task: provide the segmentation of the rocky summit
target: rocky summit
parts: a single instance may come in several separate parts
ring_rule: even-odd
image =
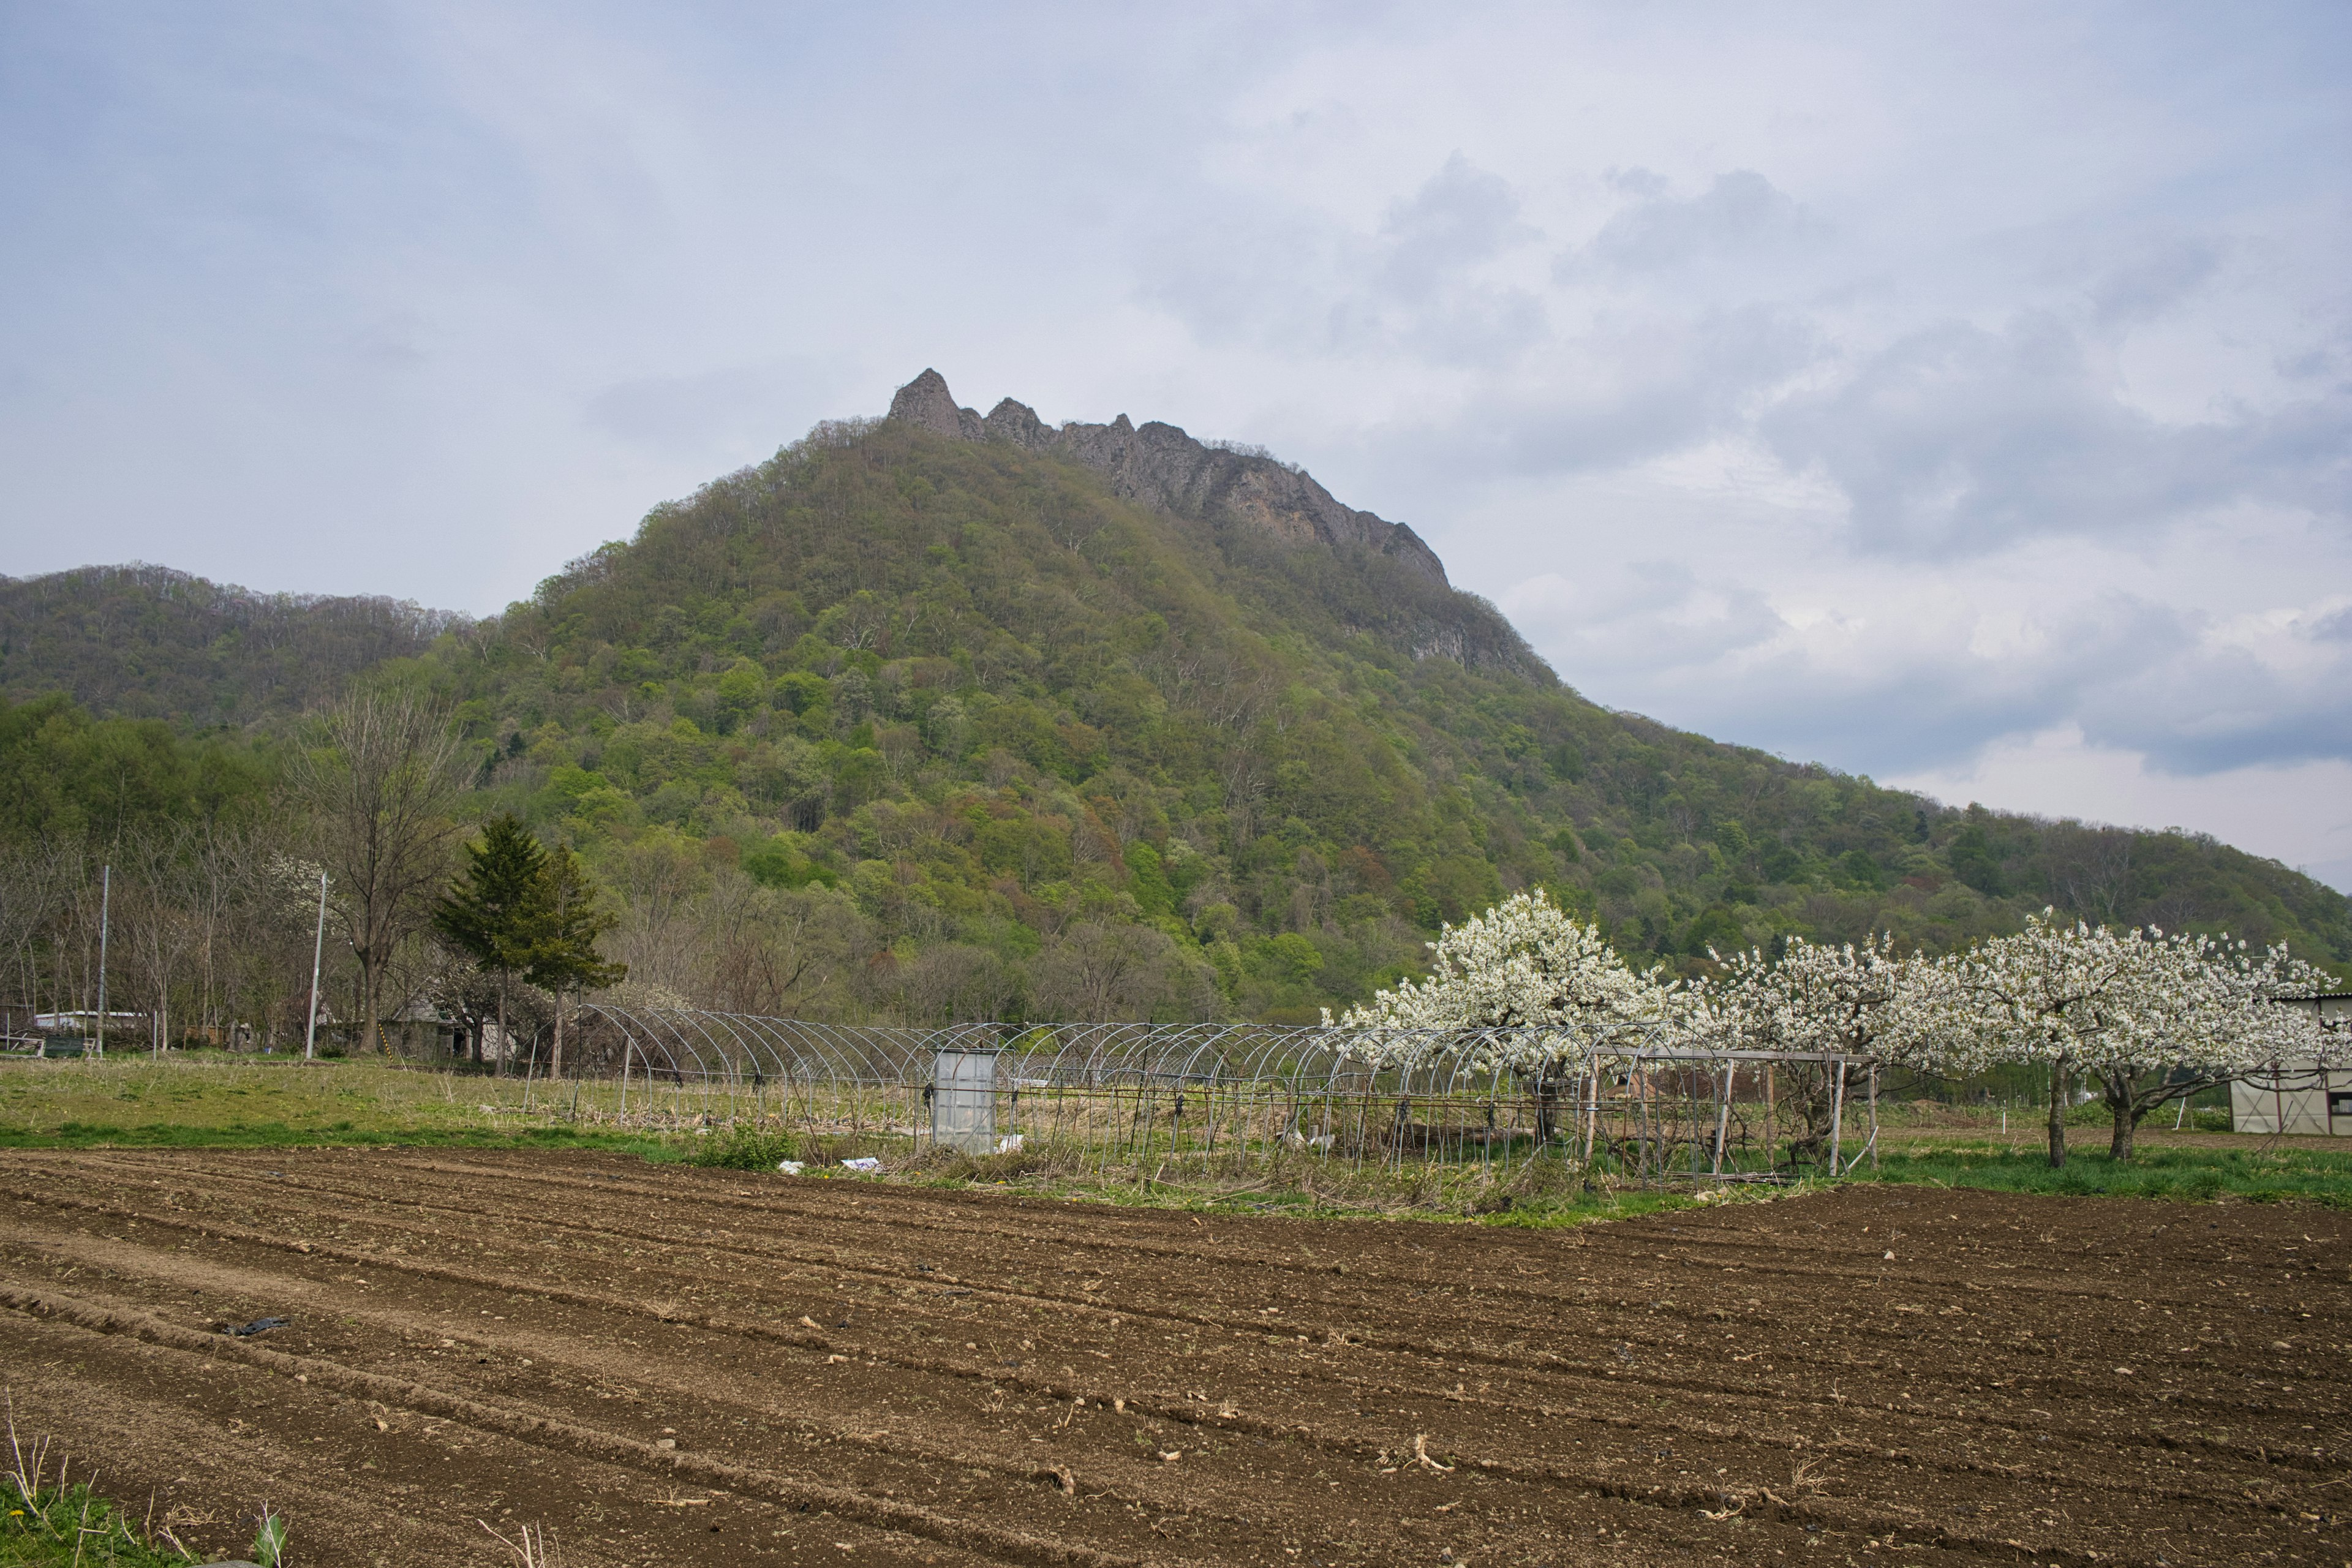
[[[943,375],[929,368],[895,393],[888,416],[955,439],[1003,442],[1079,463],[1102,476],[1122,499],[1214,524],[1250,523],[1287,542],[1362,547],[1392,559],[1443,586],[1448,582],[1437,554],[1409,527],[1342,504],[1305,471],[1268,457],[1202,442],[1176,426],[1155,421],[1137,426],[1123,413],[1108,424],[1067,423],[1049,426],[1028,406],[1007,396],[985,416],[956,404]]]

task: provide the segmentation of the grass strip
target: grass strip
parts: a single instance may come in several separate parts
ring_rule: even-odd
[[[2294,1202],[2336,1209],[2352,1209],[2352,1150],[2342,1152],[2248,1137],[2242,1148],[2143,1146],[2131,1163],[2116,1162],[2104,1152],[2070,1151],[2063,1169],[2051,1169],[2045,1152],[1980,1142],[1959,1142],[1892,1151],[1883,1155],[1877,1172],[1864,1171],[1852,1179],[1894,1184],[1975,1188],[2026,1194],[2124,1197],[2181,1202],[2244,1201],[2261,1203]]]
[[[127,1516],[108,1500],[78,1484],[40,1488],[29,1499],[11,1489],[5,1518],[0,1518],[0,1565],[16,1568],[184,1568],[189,1558],[150,1543]]]

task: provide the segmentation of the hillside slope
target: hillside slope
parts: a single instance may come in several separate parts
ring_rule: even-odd
[[[268,716],[296,713],[331,700],[350,678],[395,658],[414,657],[465,617],[386,598],[263,595],[158,566],[89,567],[27,579],[0,578],[0,695],[24,700],[61,691],[100,717],[163,718],[191,728],[247,724]]]
[[[1935,948],[2011,926],[2046,902],[2103,921],[2227,928],[2339,963],[2352,954],[2345,899],[2301,876],[2200,837],[2136,833],[1958,809],[1601,709],[1560,684],[1487,604],[1455,591],[1411,531],[1339,506],[1308,478],[1259,455],[1205,447],[1168,426],[1044,426],[1014,404],[981,419],[928,374],[900,394],[897,418],[841,424],[649,516],[635,538],[578,561],[497,622],[446,636],[428,660],[464,703],[485,797],[582,842],[631,903],[630,953],[640,980],[747,1006],[895,1013],[1214,1011],[1302,1019],[1414,966],[1423,935],[1517,886],[1540,882],[1606,921],[1623,948],[1677,960],[1788,932],[1845,938],[1880,928]]]

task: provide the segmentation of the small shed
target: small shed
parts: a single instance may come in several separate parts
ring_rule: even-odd
[[[2241,1132],[2352,1135],[2352,1069],[2327,1067],[2316,1061],[2277,1061],[2239,1079],[2231,1086],[2232,1129]],[[2329,1033],[2352,1033],[2352,991],[2283,1000],[2277,1005],[2309,1010]]]

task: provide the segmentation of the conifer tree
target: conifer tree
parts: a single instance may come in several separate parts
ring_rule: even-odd
[[[532,968],[547,932],[551,910],[550,857],[519,818],[509,812],[486,820],[481,842],[466,846],[467,865],[449,890],[436,905],[432,921],[436,932],[453,947],[474,960],[478,969],[498,976],[499,1071],[503,1073],[508,1047],[508,991],[513,976]]]
[[[560,844],[546,857],[540,879],[541,910],[526,979],[555,995],[555,1035],[551,1072],[560,1078],[563,1069],[564,995],[572,990],[601,988],[619,984],[626,975],[626,964],[603,959],[595,942],[617,924],[617,916],[604,903],[593,882],[568,847]]]

